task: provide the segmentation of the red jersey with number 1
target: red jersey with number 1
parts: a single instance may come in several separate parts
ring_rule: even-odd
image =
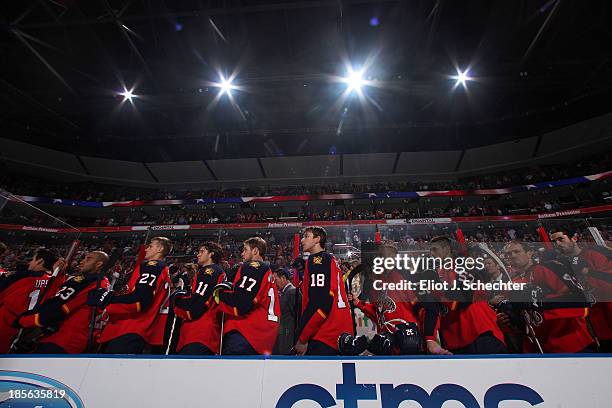
[[[59,327],[60,329],[39,339],[39,343],[52,343],[60,347],[70,354],[76,354],[86,352],[92,308],[86,304],[87,297],[90,291],[96,290],[97,284],[97,275],[73,275],[68,278],[53,297],[39,305],[37,309],[21,317],[19,322],[22,327],[45,327],[46,325]],[[100,287],[106,289],[110,284],[105,276],[100,283]]]
[[[261,261],[251,261],[242,263],[233,280],[234,287],[232,291],[224,291],[219,294],[220,301],[219,306],[220,311],[225,312],[224,335],[234,330],[240,333],[249,343],[258,354],[271,354],[273,348],[276,341],[279,327],[280,309],[278,291],[274,281],[274,276],[268,263]]]
[[[128,294],[115,296],[107,306],[106,311],[109,316],[109,321],[102,333],[99,340],[102,344],[125,334],[136,334],[142,337],[149,345],[162,345],[168,313],[170,279],[168,266],[161,260],[146,260],[136,267],[128,283]]]
[[[7,353],[15,336],[18,332],[18,329],[14,328],[13,324],[19,315],[33,308],[36,304],[40,293],[48,283],[50,275],[45,272],[38,272],[27,271],[8,274],[4,274],[0,279],[0,353]]]

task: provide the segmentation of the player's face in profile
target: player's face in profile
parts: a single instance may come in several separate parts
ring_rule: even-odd
[[[97,261],[96,257],[93,254],[89,253],[80,261],[78,268],[81,273],[86,274],[94,270],[95,269],[95,265]]]
[[[561,232],[556,232],[551,235],[551,239],[560,250],[564,253],[569,253],[573,251],[575,244],[575,240],[571,239],[565,234]]]
[[[245,244],[243,247],[242,256],[243,261],[247,262],[252,260],[254,255],[253,253],[253,249],[250,248],[250,246]]]
[[[433,257],[438,258],[442,258],[449,257],[450,255],[450,251],[448,247],[444,246],[439,243],[436,242],[431,245],[430,249],[430,253]]]
[[[528,265],[530,260],[530,256],[528,252],[526,252],[522,246],[517,244],[509,244],[504,250],[505,257],[509,260],[510,265],[516,268],[524,268]]]
[[[484,268],[487,274],[487,275],[492,277],[497,275],[500,270],[498,265],[497,264],[494,260],[490,258],[486,258],[484,261]]]
[[[315,238],[312,232],[308,231],[309,232],[305,232],[301,240],[302,247],[304,252],[311,252],[312,249],[316,244]]]
[[[203,265],[210,261],[211,257],[211,253],[204,247],[200,247],[199,251],[197,256],[198,264]]]
[[[283,289],[287,282],[285,277],[277,274],[274,274],[275,279],[274,280],[276,285],[279,290],[282,289]]]
[[[147,247],[145,249],[145,259],[149,259],[157,254],[163,250],[163,248],[159,242],[157,241],[151,241]]]

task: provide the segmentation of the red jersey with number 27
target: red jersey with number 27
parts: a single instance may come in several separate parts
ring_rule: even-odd
[[[168,313],[169,301],[169,289],[170,283],[169,270],[164,261],[153,260],[145,261],[136,267],[128,283],[128,294],[114,297],[106,308],[110,320],[103,331],[99,341],[104,343],[126,334],[136,334],[142,337],[150,345],[162,345]],[[143,301],[146,296],[148,302]]]

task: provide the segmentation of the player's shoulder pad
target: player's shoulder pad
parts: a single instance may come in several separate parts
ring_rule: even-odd
[[[247,261],[243,263],[243,268],[247,267],[250,268],[254,269],[258,269],[262,266],[262,262],[258,261]]]
[[[204,275],[205,276],[217,276],[222,273],[224,273],[224,271],[222,267],[216,264],[212,264],[204,267],[200,269],[200,274]]]
[[[87,280],[86,276],[79,274],[75,275],[72,275],[67,277],[62,286],[78,287],[84,284],[88,284],[89,283]]]
[[[222,266],[217,264],[214,264],[210,266],[213,268],[213,274],[221,274],[225,273],[225,271]]]
[[[331,262],[334,258],[330,253],[324,251],[316,254],[309,255],[308,260],[308,265],[310,271],[314,268],[319,268],[329,266]]]
[[[166,265],[165,266],[165,262],[157,260],[145,260],[141,265],[140,270],[141,268],[141,272],[145,271],[149,273],[156,272],[161,272],[164,268]]]
[[[66,280],[68,281],[72,281],[75,283],[81,283],[85,281],[86,279],[86,277],[82,275],[72,275]]]
[[[268,264],[264,262],[260,261],[247,261],[242,263],[242,265],[240,269],[241,273],[241,275],[248,274],[258,274],[266,272],[267,268],[266,267]]]

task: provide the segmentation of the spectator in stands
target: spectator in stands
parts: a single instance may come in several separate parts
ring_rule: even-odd
[[[279,293],[281,313],[279,330],[277,340],[273,350],[273,354],[285,355],[290,354],[292,348],[296,341],[295,330],[297,308],[301,308],[301,297],[299,293],[291,282],[293,276],[290,269],[282,267],[278,267],[274,270],[275,280]]]

